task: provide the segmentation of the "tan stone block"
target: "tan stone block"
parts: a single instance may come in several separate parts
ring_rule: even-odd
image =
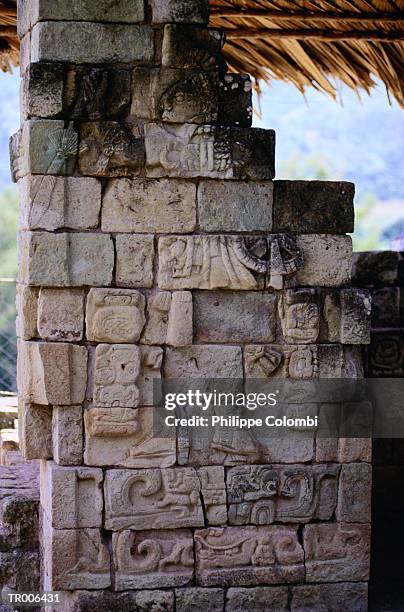
[[[316,612],[340,612],[347,609],[351,612],[368,612],[368,585],[365,583],[342,583],[340,582],[336,584],[300,585],[292,588],[291,612],[301,612],[305,611]]]
[[[196,219],[196,188],[194,184],[176,180],[166,180],[124,179],[109,180],[103,199],[102,214],[102,231],[107,232],[159,232],[163,233],[178,232],[190,232],[195,229]]]
[[[161,530],[157,531],[121,531],[112,535],[112,544],[116,571],[115,576],[115,589],[120,590],[136,588],[152,588],[181,586],[189,584],[193,577],[194,565],[193,539],[191,530],[182,530],[168,531]]]
[[[352,289],[346,289],[341,292],[341,308],[342,312],[341,329],[341,342],[344,344],[370,344],[371,321],[370,317],[371,313],[371,301],[370,292],[366,290]]]
[[[139,389],[137,385],[137,381],[140,373],[141,363],[140,348],[136,346],[125,344],[100,344],[96,347],[95,356],[93,402],[96,407],[124,407],[133,408],[139,405]]]
[[[101,206],[101,183],[94,178],[80,177],[60,177],[47,175],[35,176],[26,176],[18,182],[20,194],[20,228],[26,230],[41,229],[51,231],[58,229],[67,228],[82,230],[92,229],[98,227],[99,214]]]
[[[297,272],[296,277],[298,284],[311,286],[330,287],[344,285],[350,283],[351,279],[352,261],[352,239],[348,236],[341,236],[318,234],[311,234],[309,235],[301,235],[296,237],[297,246],[302,249],[304,256],[304,265],[302,269]]]
[[[142,344],[153,345],[165,344],[166,340],[169,314],[171,306],[171,293],[167,291],[157,291],[147,296],[147,322],[141,340]]]
[[[232,612],[244,612],[247,610],[250,612],[289,612],[288,597],[288,587],[267,587],[263,586],[254,588],[242,588],[238,587],[228,589],[226,597],[226,609]]]
[[[141,371],[138,379],[138,383],[140,394],[139,404],[143,406],[152,406],[157,404],[160,399],[161,394],[159,390],[161,385],[159,383],[162,377],[161,371],[163,358],[163,351],[161,347],[153,346],[140,346],[141,362]]]
[[[129,235],[121,234],[116,236],[116,285],[123,287],[151,287],[153,283],[154,235]]]
[[[200,484],[196,471],[192,468],[175,468],[155,469],[151,468],[135,470],[110,470],[106,472],[104,487],[105,505],[105,528],[115,531],[125,529],[143,530],[148,529],[169,529],[204,525],[203,511],[200,496]]]
[[[344,464],[341,469],[338,497],[338,504],[336,512],[337,521],[350,523],[366,523],[371,521],[371,504],[372,466],[367,463],[352,463],[350,464]]]
[[[42,405],[73,405],[81,404],[84,400],[87,381],[87,347],[63,343],[51,343],[20,341],[18,347],[18,362],[17,373],[19,394],[20,398]]]
[[[152,0],[152,10],[153,12],[152,23],[189,23],[206,24],[208,20],[208,3],[204,0]]]
[[[58,341],[80,341],[83,336],[84,314],[84,292],[80,290],[51,289],[42,287],[39,292],[38,309],[38,329],[40,337],[45,340]]]
[[[173,466],[176,460],[176,438],[157,438],[153,436],[153,408],[143,407],[138,409],[124,408],[93,408],[86,410],[84,414],[86,437],[84,460],[87,465],[95,465],[118,466],[130,468],[166,467]]]
[[[52,458],[52,408],[48,406],[41,406],[20,400],[18,412],[19,442],[19,447],[25,460],[38,459],[45,459]]]
[[[16,328],[16,333],[19,338],[26,339],[36,338],[38,336],[37,323],[37,314],[39,289],[32,287],[18,284],[16,294],[16,307],[17,311]]]
[[[313,289],[286,290],[279,300],[279,315],[281,322],[282,332],[285,342],[292,344],[311,344],[317,341],[320,331],[321,316],[318,301],[318,293]]]
[[[191,346],[193,339],[193,310],[192,293],[189,291],[179,291],[172,294],[171,305],[168,321],[166,343],[171,346],[178,347]]]
[[[69,234],[70,264],[69,269],[71,285],[108,286],[111,282],[114,263],[114,250],[111,238],[107,235],[90,233]]]
[[[368,438],[340,438],[338,441],[338,461],[343,463],[358,462],[356,461],[371,463],[372,459],[372,440]]]
[[[306,580],[310,582],[335,582],[368,580],[369,576],[370,554],[370,525],[337,523],[310,524],[304,527],[303,542],[305,552]]]
[[[176,589],[175,594],[176,608],[177,612],[197,612],[197,610],[209,610],[209,612],[223,612],[224,608],[224,590],[219,588],[211,588],[190,587],[182,589]]]
[[[102,490],[103,474],[101,469],[82,467],[63,467],[51,461],[42,461],[41,466],[40,491],[41,503],[44,512],[52,527],[59,529],[70,529],[102,527],[103,498]]]
[[[201,485],[201,491],[206,521],[208,525],[222,525],[227,523],[227,503],[224,468],[221,466],[211,466],[207,467],[202,467],[197,470]]]
[[[237,378],[241,379],[243,376],[242,363],[242,354],[240,347],[207,345],[195,345],[195,346],[184,348],[167,348],[166,352],[165,367],[165,376],[168,378],[180,379],[195,378],[203,379],[208,378]]]
[[[139,340],[146,321],[144,312],[146,300],[140,292],[132,290],[116,289],[91,289],[87,298],[86,320],[87,336],[88,340],[97,342],[118,343],[133,343]]]
[[[55,406],[53,409],[52,428],[53,444],[53,458],[56,463],[60,465],[81,465],[83,460],[83,443],[82,406]]]

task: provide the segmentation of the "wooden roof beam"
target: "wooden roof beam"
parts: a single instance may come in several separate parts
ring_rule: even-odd
[[[404,40],[404,31],[368,31],[364,30],[350,31],[333,31],[320,29],[316,30],[304,29],[291,30],[271,29],[260,29],[244,28],[242,29],[229,29],[225,30],[226,36],[226,40],[247,39],[284,39],[313,40],[334,41],[355,40],[395,42]]]
[[[358,22],[391,23],[404,21],[404,11],[381,13],[383,12],[367,13],[363,12],[353,13],[331,11],[285,10],[252,9],[248,10],[237,9],[215,8],[213,7],[210,12],[212,17],[234,18],[267,18],[276,21],[282,21],[294,19],[313,21],[322,21],[326,20],[333,21]]]

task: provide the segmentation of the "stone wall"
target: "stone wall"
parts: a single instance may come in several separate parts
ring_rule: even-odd
[[[66,591],[66,610],[255,610],[366,610],[370,536],[370,443],[308,439],[298,446],[287,440],[261,446],[234,435],[198,446],[189,441],[154,438],[151,423],[154,379],[237,379],[357,377],[363,375],[360,345],[369,342],[369,299],[366,291],[351,288],[352,245],[346,233],[353,230],[353,184],[274,180],[275,134],[270,130],[251,128],[251,83],[246,75],[227,74],[221,54],[223,34],[207,29],[207,3],[203,0],[133,2],[38,0],[20,3],[19,24],[22,48],[22,127],[11,141],[12,172],[21,192],[18,305],[20,429],[25,458],[41,460],[43,588]]]

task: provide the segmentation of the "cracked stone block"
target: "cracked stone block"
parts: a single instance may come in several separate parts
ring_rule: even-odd
[[[305,525],[303,533],[303,542],[305,553],[306,580],[310,582],[366,581],[369,577],[370,549],[370,525],[349,523],[325,523],[321,524]]]
[[[208,3],[204,0],[152,0],[152,23],[186,23],[207,24],[209,13]]]
[[[116,285],[123,287],[143,287],[148,288],[153,285],[154,235],[130,235],[120,234],[116,236]]]
[[[367,463],[349,463],[343,465],[341,469],[338,497],[338,504],[336,512],[337,520],[349,523],[370,522],[371,518],[371,494],[372,472],[372,466]]]
[[[244,588],[238,587],[228,589],[226,597],[226,609],[230,612],[244,612],[248,610],[251,612],[289,612],[288,597],[288,587],[267,587],[263,586],[254,588]]]
[[[134,408],[139,405],[139,389],[137,383],[141,367],[141,356],[139,347],[134,345],[126,344],[98,344],[95,351],[94,381],[93,388],[93,401],[95,406],[108,408],[117,407],[123,407]]]
[[[333,287],[351,283],[352,257],[352,241],[349,236],[323,235],[308,234],[296,236],[296,243],[302,250],[304,254],[304,265],[302,269],[297,271],[296,276],[297,282],[301,285],[325,287]]]
[[[134,290],[114,289],[98,289],[91,289],[87,297],[86,319],[87,339],[95,342],[118,343],[134,343],[138,341],[145,325],[145,297],[139,292]]]
[[[223,612],[224,608],[224,590],[219,588],[208,588],[191,587],[184,589],[176,589],[175,592],[176,608],[177,612],[198,612],[202,610],[209,610],[209,612]]]
[[[368,585],[365,583],[345,583],[341,582],[337,584],[301,585],[292,588],[291,612],[302,612],[308,610],[311,612],[323,612],[325,609],[328,612],[339,612],[342,610],[348,610],[351,612],[368,612]]]
[[[42,461],[41,466],[40,493],[41,505],[50,525],[56,529],[70,529],[102,527],[103,498],[102,490],[103,474],[102,469],[83,467],[66,467],[58,465],[52,461]]]
[[[194,378],[198,379],[219,378],[243,378],[242,359],[241,347],[225,346],[195,345],[195,346],[183,348],[166,348],[165,373],[166,378],[181,379]]]
[[[188,585],[192,580],[194,572],[194,556],[192,531],[188,530],[180,530],[170,531],[160,530],[158,531],[121,531],[112,535],[112,544],[116,571],[115,576],[115,590],[123,590],[133,588],[154,588],[180,586]]]
[[[174,594],[169,591],[150,590],[140,591],[112,592],[108,590],[98,591],[89,591],[82,590],[73,592],[64,592],[64,604],[56,606],[60,612],[97,612],[104,611],[113,612],[145,610],[148,612],[174,612]]]
[[[224,126],[247,127],[251,127],[253,115],[252,86],[250,76],[246,74],[241,74],[227,73],[222,78],[219,84],[219,101],[218,124]]]
[[[272,225],[273,182],[252,182],[208,181],[204,180],[199,183],[197,196],[200,229],[205,232],[238,231],[272,231]]]
[[[80,290],[51,289],[42,287],[39,292],[38,307],[38,331],[41,338],[45,340],[78,342],[83,338],[84,315],[84,292]]]
[[[175,180],[116,179],[109,181],[103,198],[102,217],[102,231],[107,232],[189,232],[195,230],[196,220],[196,188],[194,184]]]
[[[17,337],[24,339],[36,338],[38,336],[37,323],[37,315],[39,290],[38,288],[17,284],[16,295],[16,308],[17,312],[16,325],[16,329]]]
[[[29,230],[40,229],[51,231],[64,228],[83,230],[93,229],[97,227],[101,205],[101,183],[95,179],[84,177],[61,177],[46,175],[39,176],[26,176],[18,182],[20,193],[20,228]]]
[[[201,491],[206,521],[210,525],[221,525],[227,523],[227,501],[225,481],[225,474],[223,466],[210,466],[206,467],[202,467],[198,469],[198,474],[201,484]]]
[[[194,332],[193,319],[193,304],[192,293],[189,291],[177,291],[172,293],[171,304],[168,319],[166,338],[166,343],[171,346],[176,347],[183,347],[192,345]]]
[[[208,29],[182,24],[169,24],[164,27],[162,50],[162,66],[180,69],[211,71],[218,71],[225,72],[225,65],[221,53],[224,42],[224,34],[218,30]]]
[[[44,406],[33,404],[20,400],[18,412],[19,440],[19,446],[24,459],[28,460],[35,459],[47,459],[52,458],[52,408],[48,406]]]
[[[56,463],[60,465],[81,465],[83,460],[83,436],[82,413],[83,411],[81,406],[55,406],[53,409],[52,426],[53,448],[53,458]]]

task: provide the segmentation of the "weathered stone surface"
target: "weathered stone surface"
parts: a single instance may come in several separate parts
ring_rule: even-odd
[[[169,314],[171,306],[171,293],[167,291],[159,291],[148,295],[147,304],[147,321],[145,329],[141,339],[141,342],[148,345],[164,344],[166,340]]]
[[[139,346],[124,344],[100,344],[96,346],[95,357],[93,401],[95,406],[108,408],[117,407],[122,407],[135,408],[139,403],[139,389],[136,383],[140,373],[141,365],[141,358]]]
[[[338,286],[350,283],[351,278],[352,260],[352,239],[348,236],[324,235],[307,234],[298,236],[296,239],[297,246],[301,248],[304,254],[304,264],[303,268],[297,271],[296,277],[298,283],[302,285],[326,287]]]
[[[111,583],[110,574],[110,557],[107,547],[102,541],[100,531],[96,529],[54,529],[49,525],[48,521],[44,521],[42,539],[44,555],[43,568],[44,572],[43,589],[49,590],[101,589],[109,587]]]
[[[395,327],[399,327],[401,322],[400,302],[404,300],[401,300],[401,287],[382,287],[384,288],[373,289],[371,293],[372,308],[371,317],[372,328]]]
[[[119,343],[133,343],[139,340],[146,321],[144,312],[146,300],[140,292],[134,290],[114,289],[97,289],[90,289],[87,299],[86,318],[87,339],[96,342]]]
[[[318,295],[315,290],[297,289],[295,290],[287,290],[279,301],[279,313],[283,336],[286,342],[292,344],[310,344],[316,342],[319,336],[321,319],[318,301]]]
[[[23,86],[21,103],[23,116],[28,117],[36,117],[51,118],[56,117],[63,112],[63,91],[64,87],[63,76],[63,70],[61,70],[61,66],[49,63],[35,63],[29,65],[27,72],[22,82]]]
[[[368,612],[368,587],[366,583],[348,583],[312,585],[304,585],[293,587],[292,591],[291,612],[302,612],[310,610],[310,612],[339,612],[342,610],[348,610],[351,612]]]
[[[298,541],[295,527],[271,526],[269,527],[243,527],[212,528],[195,531],[196,555],[196,575],[197,583],[203,586],[253,586],[264,583],[270,584],[298,582],[304,579],[304,557],[303,550]]]
[[[114,531],[124,529],[169,529],[204,525],[203,511],[200,498],[200,484],[196,471],[192,468],[165,468],[167,469],[110,470],[106,472],[104,488],[105,502],[105,527]]]
[[[87,347],[63,343],[49,343],[20,341],[18,348],[18,381],[19,397],[37,404],[46,405],[77,405],[82,403],[84,399],[87,380]]]
[[[180,379],[195,378],[203,379],[208,378],[242,378],[243,374],[242,367],[242,355],[240,347],[223,346],[195,345],[195,346],[184,348],[167,348],[166,352],[165,367],[165,376],[168,378]]]
[[[111,283],[114,260],[114,252],[112,240],[108,235],[89,233],[55,234],[44,232],[21,232],[18,237],[19,257],[19,281],[26,284],[53,286],[107,285]]]
[[[153,30],[148,26],[120,25],[101,24],[97,23],[45,21],[34,26],[31,32],[31,62],[50,61],[57,61],[77,63],[106,63],[139,61],[150,62],[153,58]]]
[[[343,463],[358,462],[364,462],[371,463],[372,459],[372,440],[364,438],[340,438],[338,441],[338,460]]]
[[[307,582],[332,582],[369,580],[370,544],[370,525],[358,524],[330,523],[308,525],[304,527],[303,538],[305,554],[306,578]]]
[[[393,251],[372,251],[368,252],[356,252],[353,256],[353,268],[352,275],[354,284],[358,284],[362,286],[383,285],[394,283],[398,279],[399,269],[400,253]]]
[[[109,181],[103,198],[102,219],[102,230],[106,232],[188,232],[195,230],[196,218],[196,190],[195,185],[183,181],[171,180],[120,179]]]
[[[219,85],[219,103],[218,124],[224,126],[250,127],[252,123],[253,110],[252,95],[252,85],[249,75],[245,74],[240,74],[228,73],[223,76]]]
[[[224,608],[224,592],[222,589],[212,588],[208,588],[190,587],[192,588],[180,589],[176,589],[175,592],[176,608],[177,612],[196,612],[200,610],[209,610],[209,612],[223,612]]]
[[[59,529],[71,529],[101,527],[102,523],[103,500],[102,489],[103,473],[101,469],[82,467],[62,467],[51,461],[41,462],[41,474],[40,485],[41,505],[52,527]]]
[[[113,534],[112,541],[114,561],[116,569],[115,578],[115,590],[123,590],[129,588],[153,588],[179,586],[188,584],[193,579],[194,565],[193,538],[191,530],[182,530],[168,531],[160,530],[158,531],[122,531]]]
[[[153,436],[153,415],[152,408],[143,407],[135,410],[131,408],[93,408],[86,410],[84,414],[86,435],[86,440],[84,460],[87,465],[101,465],[118,466],[134,468],[165,467],[172,466],[176,460],[176,443],[175,438],[157,438]]]
[[[257,345],[245,346],[245,365],[246,377],[254,379],[267,378],[284,378],[301,379],[324,378],[342,378],[343,356],[341,346],[328,344],[318,345],[281,345],[273,344],[265,346]]]
[[[116,236],[116,283],[118,286],[135,287],[151,287],[153,283],[154,235],[129,235],[121,234]]]
[[[208,3],[204,0],[152,0],[152,23],[189,23],[206,24],[208,20]]]
[[[370,340],[370,331],[371,299],[369,291],[356,289],[346,289],[341,292],[341,308],[342,312],[341,323],[341,337],[340,341],[344,344],[369,344]]]
[[[141,369],[138,381],[139,390],[140,392],[139,405],[144,406],[154,406],[160,398],[158,394],[155,398],[155,384],[158,388],[158,382],[162,376],[161,372],[163,357],[163,351],[161,347],[153,346],[140,346],[141,364]]]
[[[201,484],[201,491],[206,521],[210,525],[222,525],[227,523],[227,503],[224,468],[220,466],[210,466],[208,467],[202,467],[198,469],[198,474]]]
[[[302,181],[274,181],[274,231],[284,231],[298,234],[305,233],[328,233],[333,234],[354,232],[354,208],[353,204],[355,189],[354,183],[325,181]]]
[[[206,125],[186,124],[168,127],[152,123],[145,125],[145,138],[147,177],[201,177],[235,179],[270,180],[274,177],[274,158],[275,136],[272,130],[217,127]]]
[[[366,374],[370,377],[404,377],[404,332],[400,330],[386,331],[372,330],[372,335],[371,342],[367,350]]]
[[[167,67],[180,68],[208,71],[218,69],[225,70],[224,62],[220,53],[224,42],[224,37],[223,33],[217,30],[203,28],[181,24],[169,24],[164,27],[164,32],[162,50],[162,65]]]
[[[80,341],[83,336],[84,314],[84,293],[81,289],[76,290],[52,289],[42,287],[39,292],[38,307],[38,331],[41,338],[45,340],[62,341]]]
[[[371,492],[372,466],[366,463],[355,463],[351,464],[344,464],[341,469],[338,498],[338,504],[336,513],[337,519],[342,522],[357,523],[363,522],[364,523],[370,522],[371,516]]]
[[[146,591],[132,591],[116,593],[107,590],[99,591],[87,591],[82,590],[73,592],[64,592],[64,602],[58,606],[59,612],[99,612],[122,612],[122,610],[147,610],[147,612],[174,612],[174,594],[169,591],[148,590]]]
[[[82,410],[82,406],[56,406],[53,408],[52,427],[53,449],[53,458],[56,463],[60,465],[81,465],[83,458],[83,441]]]
[[[137,176],[144,165],[145,156],[143,139],[137,127],[131,129],[117,122],[107,121],[95,123],[95,122],[81,124],[80,132],[79,169],[83,175],[115,177],[120,176]]]
[[[16,308],[17,312],[16,325],[16,332],[18,337],[24,339],[30,339],[38,336],[37,323],[37,311],[39,290],[38,288],[17,284],[16,297]]]
[[[276,295],[265,292],[251,292],[247,293],[229,292],[210,292],[196,291],[194,297],[195,341],[200,342],[271,342],[275,340],[276,328]]]
[[[47,459],[52,457],[52,408],[47,406],[42,406],[29,403],[21,400],[19,404],[18,418],[19,434],[20,439],[19,444],[23,457],[28,460],[37,459]]]
[[[101,183],[95,179],[82,177],[60,177],[44,175],[40,176],[27,176],[19,181],[20,197],[20,229],[42,229],[50,231],[63,228],[68,228],[82,230],[97,228],[101,202]]]
[[[244,612],[247,610],[251,612],[289,612],[288,599],[288,591],[287,587],[271,587],[239,588],[231,588],[227,591],[226,600],[226,610],[233,612]]]
[[[192,345],[193,339],[193,304],[192,293],[189,291],[179,291],[173,292],[172,296],[167,328],[166,343],[171,346],[176,347],[183,347]]]
[[[207,232],[222,231],[272,231],[272,218],[273,182],[255,182],[201,181],[198,186],[198,208],[200,229]]]

